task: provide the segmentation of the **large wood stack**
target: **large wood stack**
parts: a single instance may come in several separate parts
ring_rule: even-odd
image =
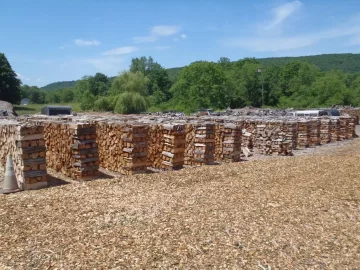
[[[221,141],[222,149],[220,157],[220,160],[232,162],[239,162],[241,159],[241,145],[242,131],[242,127],[241,125],[237,125],[233,123],[227,123],[223,125],[221,125],[222,129],[221,135],[222,143]]]
[[[331,142],[335,142],[339,141],[340,129],[340,123],[339,119],[334,117],[330,119],[330,135],[331,133],[330,140]]]
[[[185,125],[181,124],[165,124],[163,127],[163,138],[162,165],[162,169],[169,170],[178,169],[182,168],[184,164],[185,142],[185,136],[186,138],[185,129]]]
[[[147,156],[148,146],[147,148],[148,125],[140,123],[126,123],[124,128],[124,132],[121,136],[124,143],[123,154],[123,165],[121,168],[120,172],[126,175],[130,175],[134,174],[145,173],[147,169]]]
[[[309,147],[310,135],[310,131],[311,127],[310,125],[310,121],[306,119],[302,119],[304,120],[299,120],[297,124],[297,148],[300,149],[306,148]]]
[[[351,108],[347,109],[341,109],[340,111],[341,115],[346,115],[354,118],[355,124],[356,125],[360,124],[359,119],[360,121],[360,108]]]
[[[341,141],[346,140],[348,139],[349,131],[348,132],[349,126],[349,117],[341,116],[339,120],[340,126],[339,140]]]
[[[355,117],[350,117],[349,120],[348,133],[348,137],[349,139],[354,138],[357,136],[355,131],[356,129],[356,124],[358,120],[357,121]]]
[[[310,137],[309,146],[318,146],[320,143],[320,120],[316,118],[312,118],[314,119],[310,119]]]
[[[184,163],[187,165],[206,165],[214,163],[215,143],[215,123],[190,123],[185,125],[186,137],[186,146]]]
[[[151,168],[160,169],[162,168],[163,161],[162,156],[162,154],[164,146],[164,130],[163,125],[158,123],[154,123],[154,124],[149,125],[147,138],[148,142],[147,143],[148,147],[147,160],[147,166]]]
[[[43,187],[47,185],[47,176],[45,154],[44,130],[42,126],[30,124],[22,124],[15,122],[4,121],[3,123],[0,123],[0,170],[3,174],[5,171],[7,156],[11,154],[16,177],[17,178],[20,189],[34,189]]]
[[[320,143],[321,145],[330,143],[331,139],[331,120],[327,118],[321,118],[320,121]]]
[[[98,174],[99,162],[98,149],[96,141],[96,129],[95,124],[64,122],[44,122],[44,128],[46,147],[46,159],[49,167],[75,180],[79,180],[92,178]]]
[[[72,134],[72,160],[71,177],[76,180],[80,179],[82,180],[92,178],[98,175],[99,163],[98,146],[96,140],[96,128],[95,124],[79,123],[75,123],[70,125],[70,129]]]
[[[297,145],[297,123],[296,121],[288,120],[286,122],[285,120],[282,126],[282,132],[284,133],[285,139],[285,140],[290,142],[290,148],[292,149],[296,149]]]

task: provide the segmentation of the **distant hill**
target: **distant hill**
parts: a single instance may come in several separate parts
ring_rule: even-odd
[[[291,61],[297,60],[306,61],[315,65],[319,67],[323,71],[327,71],[336,69],[343,71],[347,73],[351,73],[360,72],[360,54],[352,54],[326,54],[309,56],[291,57],[284,57],[262,58],[256,59],[264,66],[285,65]],[[70,88],[74,86],[77,81],[63,81],[61,82],[54,82],[41,88],[44,90],[55,90],[65,88]],[[175,68],[171,68],[167,69],[169,77],[172,82],[176,81],[181,71],[182,67]]]

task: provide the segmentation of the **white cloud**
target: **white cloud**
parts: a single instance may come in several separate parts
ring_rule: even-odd
[[[102,43],[100,41],[96,40],[87,40],[77,39],[73,42],[78,46],[98,46]]]
[[[182,34],[181,37],[182,39],[186,39],[187,37],[187,35],[186,34]]]
[[[124,69],[124,59],[117,57],[112,57],[114,56],[110,57],[103,57],[86,59],[85,62],[90,64],[94,66],[95,67],[97,71],[104,72],[116,73],[123,69]]]
[[[133,46],[123,46],[125,47],[121,47],[110,50],[103,53],[101,54],[106,55],[120,55],[129,54],[138,50],[138,48]]]
[[[267,30],[268,30],[275,27],[276,26],[281,24],[292,14],[302,6],[302,4],[300,1],[296,0],[296,1],[288,3],[286,3],[273,9],[272,11],[273,15],[273,19],[272,20],[265,28]]]
[[[155,36],[170,36],[176,34],[180,31],[181,28],[178,26],[173,26],[167,25],[169,26],[163,25],[158,25],[160,26],[156,26],[152,27],[150,33]]]
[[[148,43],[157,41],[160,37],[172,36],[178,33],[181,29],[181,27],[173,25],[159,25],[157,26],[152,26],[154,27],[150,28],[150,32],[149,35],[145,36],[135,37],[132,38],[135,44],[136,43]]]

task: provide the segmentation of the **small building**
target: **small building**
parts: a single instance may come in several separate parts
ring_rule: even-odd
[[[50,116],[57,115],[71,115],[72,113],[72,107],[68,106],[57,106],[53,105],[55,106],[46,106],[41,109],[41,114]]]

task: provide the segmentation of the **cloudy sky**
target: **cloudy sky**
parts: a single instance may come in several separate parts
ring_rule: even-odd
[[[238,0],[217,1],[213,0],[174,1],[158,0],[147,1],[143,0],[126,1],[106,0],[64,0],[60,1],[50,0],[0,0],[0,52],[4,52],[11,64],[24,84],[43,86],[54,81],[73,80],[100,72],[113,76],[128,68],[132,57],[151,56],[166,68],[183,66],[198,60],[216,61],[223,56],[236,60],[246,57],[265,57],[309,55],[331,53],[360,53],[360,0],[335,1],[331,0],[297,0],[293,1],[271,0],[242,1]]]

